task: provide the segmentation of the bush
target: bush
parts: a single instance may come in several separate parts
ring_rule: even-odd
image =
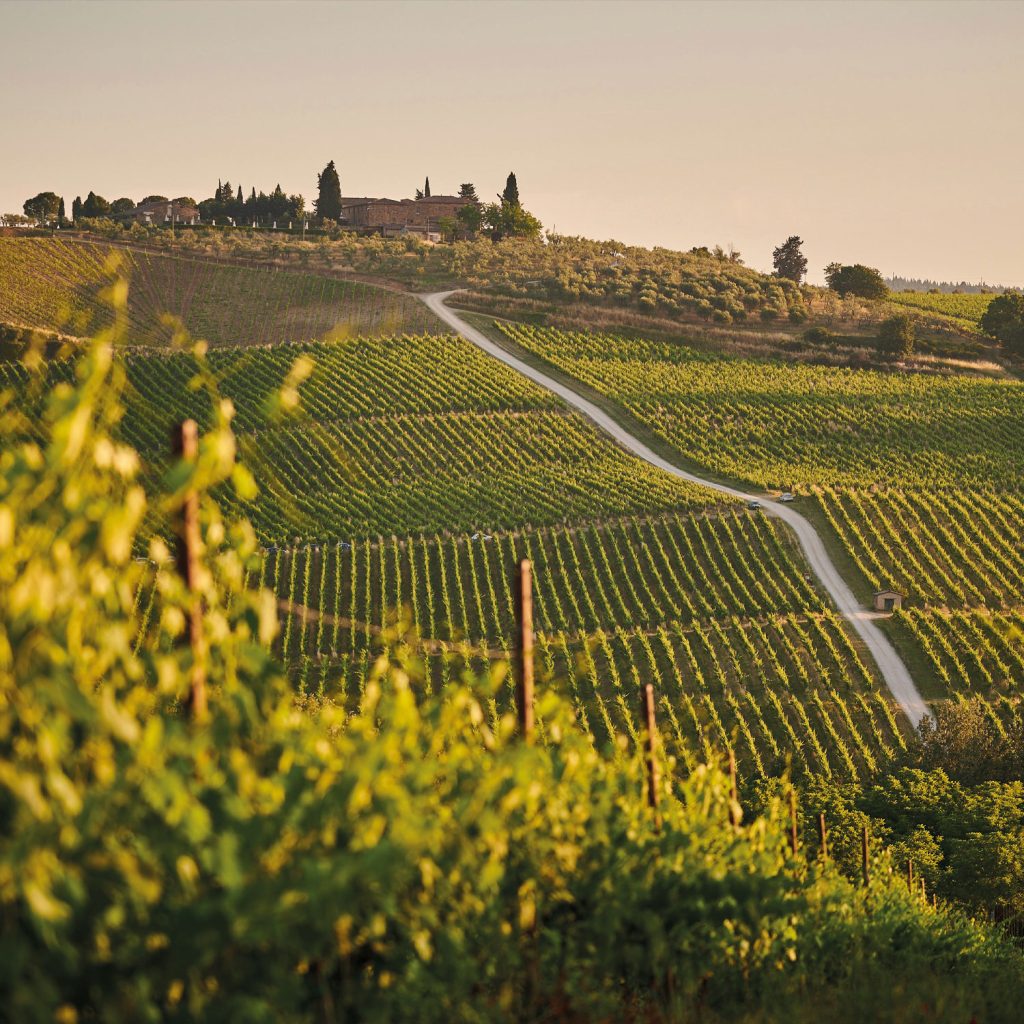
[[[835,340],[835,336],[827,328],[819,326],[815,326],[806,330],[803,335],[804,340],[810,343],[820,345],[829,343]]]
[[[902,359],[908,358],[914,351],[916,337],[914,321],[908,314],[897,314],[884,321],[880,326],[877,341],[878,352],[886,358]]]
[[[1024,293],[1007,293],[993,299],[980,319],[979,326],[986,333],[995,338],[1009,351],[1019,355],[1024,355]]]

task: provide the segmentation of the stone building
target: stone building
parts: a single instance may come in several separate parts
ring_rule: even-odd
[[[151,201],[137,206],[131,211],[115,218],[123,222],[146,224],[170,224],[192,225],[200,223],[200,211],[194,206],[173,201]]]
[[[458,210],[473,201],[457,196],[433,196],[420,199],[409,199],[397,200],[382,198],[342,198],[342,224],[356,229],[391,233],[403,229],[415,229],[416,233],[422,233],[436,231],[439,219],[455,216]]]
[[[888,589],[884,589],[875,593],[874,598],[874,610],[881,612],[891,612],[901,608],[903,601],[903,595],[898,592]]]

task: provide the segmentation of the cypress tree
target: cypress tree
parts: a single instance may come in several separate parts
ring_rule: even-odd
[[[72,207],[72,220],[77,221],[82,215],[82,200],[80,195],[73,200]]]
[[[424,198],[429,198],[431,195],[429,177],[426,177],[423,193]]]
[[[65,211],[65,202],[63,197],[60,198],[58,217],[62,223],[66,218]]]
[[[317,216],[320,220],[329,219],[337,221],[341,219],[341,198],[340,179],[332,159],[322,173],[318,175],[318,195],[314,203],[314,209]]]
[[[510,172],[508,176],[505,188],[500,197],[502,203],[506,203],[511,206],[520,207],[520,200],[517,182],[514,172]]]

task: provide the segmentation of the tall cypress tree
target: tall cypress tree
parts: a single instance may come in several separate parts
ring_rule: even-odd
[[[65,208],[65,202],[62,196],[60,200],[59,207],[58,216],[60,221],[62,222],[66,219]]]
[[[340,179],[332,159],[325,168],[318,176],[318,195],[314,203],[314,210],[319,220],[330,219],[337,221],[341,219],[341,198]]]
[[[423,193],[424,198],[430,198],[431,194],[430,187],[429,177],[426,177]]]
[[[82,200],[80,195],[73,200],[72,207],[72,220],[77,221],[82,215]]]
[[[520,207],[520,200],[517,182],[514,172],[510,172],[508,176],[505,188],[500,197],[502,203],[506,203],[511,206]]]

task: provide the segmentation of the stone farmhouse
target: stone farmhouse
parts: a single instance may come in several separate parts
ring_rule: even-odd
[[[443,218],[453,218],[458,210],[473,201],[457,196],[433,196],[420,199],[406,199],[400,200],[364,197],[342,199],[342,225],[360,231],[375,232],[387,235],[408,233],[428,236],[438,231],[438,222]]]
[[[138,223],[147,225],[160,224],[169,224],[194,225],[200,223],[200,213],[197,207],[187,204],[170,201],[155,201],[141,204],[137,206],[131,211],[115,218],[125,223]]]

